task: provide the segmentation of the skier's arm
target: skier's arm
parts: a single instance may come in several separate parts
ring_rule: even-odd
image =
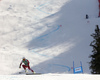
[[[27,59],[28,65],[29,67],[29,61]]]
[[[21,68],[22,63],[21,61],[19,68]]]

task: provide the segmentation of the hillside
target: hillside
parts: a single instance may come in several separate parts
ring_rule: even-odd
[[[16,74],[20,71],[24,70],[23,69],[19,69],[19,65],[23,56],[27,58],[30,62],[30,65],[34,71],[44,73],[73,73],[72,66],[73,68],[73,62],[74,60],[75,64],[76,67],[80,66],[80,61],[81,61],[83,65],[83,69],[84,73],[90,73],[88,61],[89,63],[90,59],[88,58],[91,53],[92,49],[89,45],[92,40],[93,40],[91,36],[90,35],[94,32],[95,26],[96,24],[100,25],[98,15],[98,1],[94,0],[83,0],[40,0],[42,1],[36,0],[19,0],[21,1],[15,0],[9,0],[11,1],[5,0],[1,0],[0,3],[0,54],[0,59],[1,64],[0,69],[0,74],[4,75],[7,74],[7,75]],[[89,19],[85,19],[86,14],[90,15],[89,16]]]

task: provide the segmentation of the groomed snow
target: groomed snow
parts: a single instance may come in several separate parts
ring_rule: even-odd
[[[35,78],[35,80],[53,80],[60,80],[64,79],[71,80],[99,80],[100,76],[98,75],[90,75],[89,65],[88,63],[90,60],[89,55],[92,54],[92,49],[89,45],[93,39],[90,35],[93,33],[96,25],[100,25],[100,18],[98,18],[99,9],[98,8],[98,0],[40,0],[0,0],[0,76],[1,74],[0,79],[5,80],[3,79],[12,80],[10,79],[17,80],[21,80],[25,79],[32,80],[32,78]],[[30,61],[30,65],[32,69],[36,72],[43,73],[43,75],[25,76],[25,74],[20,76],[18,73],[21,71],[23,72],[23,68],[19,69],[19,65],[21,61],[22,57],[25,57]],[[73,74],[73,68],[72,70],[73,64],[73,60],[75,63],[75,67],[79,67],[80,65],[80,61],[82,62],[84,74]],[[89,19],[85,19],[86,14],[90,15],[89,16]]]

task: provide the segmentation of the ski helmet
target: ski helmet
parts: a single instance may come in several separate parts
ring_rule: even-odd
[[[25,57],[21,58],[24,59],[25,59]]]

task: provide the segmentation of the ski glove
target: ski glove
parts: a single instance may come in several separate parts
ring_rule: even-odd
[[[18,67],[21,68],[21,66]]]

